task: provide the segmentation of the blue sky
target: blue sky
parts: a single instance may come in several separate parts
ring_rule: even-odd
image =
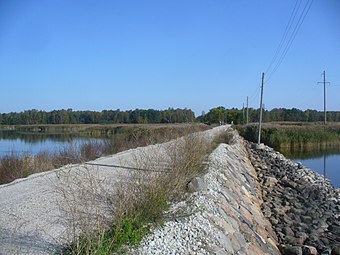
[[[132,109],[143,109],[190,108],[198,114],[217,106],[242,108],[248,95],[250,107],[258,108],[259,102],[261,74],[266,71],[274,55],[297,0],[237,0],[168,0],[117,0],[105,1],[73,0],[0,0],[0,84],[1,88],[0,113],[30,109],[49,110],[71,108],[75,110]],[[264,97],[265,107],[270,109],[278,107],[323,110],[323,86],[316,83],[323,80],[321,74],[325,69],[327,81],[332,83],[327,88],[327,109],[340,111],[340,0],[314,0],[312,5],[292,45],[279,68],[265,84]],[[301,9],[308,0],[301,0]]]

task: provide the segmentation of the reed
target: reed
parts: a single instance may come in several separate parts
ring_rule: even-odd
[[[157,125],[48,125],[49,132],[66,131],[72,131],[87,134],[105,136],[110,138],[103,142],[99,142],[94,140],[89,140],[83,143],[71,143],[61,148],[53,153],[47,152],[41,152],[36,155],[30,155],[29,153],[23,154],[12,152],[4,156],[0,157],[0,184],[8,183],[18,178],[23,178],[35,173],[51,170],[69,164],[80,163],[96,159],[102,156],[114,154],[129,149],[164,142],[192,133],[210,128],[201,124],[180,124],[162,125]],[[34,131],[40,127],[38,125],[21,127],[22,129]]]
[[[283,151],[297,150],[303,151],[320,150],[336,148],[340,148],[340,125],[336,124],[330,124],[326,125],[320,124],[299,124],[295,123],[291,124],[281,124],[264,123],[261,135],[261,142],[262,142],[278,150]],[[253,142],[257,142],[258,129],[256,125],[249,125],[245,126],[238,126],[237,129],[244,138]]]

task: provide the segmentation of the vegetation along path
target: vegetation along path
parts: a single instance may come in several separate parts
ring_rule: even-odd
[[[231,134],[227,142],[219,145],[206,160],[206,172],[200,172],[186,184],[188,193],[183,194],[177,202],[173,200],[164,213],[166,221],[161,225],[154,225],[148,235],[139,235],[143,228],[133,233],[128,233],[127,238],[133,234],[135,239],[141,241],[138,245],[126,247],[125,252],[129,254],[244,254],[254,255],[271,254],[297,255],[320,254],[340,254],[340,209],[340,190],[331,186],[328,181],[301,165],[294,163],[268,147],[250,145],[228,126],[222,126],[195,134],[211,143],[216,136],[227,131]],[[193,135],[168,142],[125,151],[112,156],[102,158],[83,164],[71,165],[49,172],[41,173],[0,186],[0,254],[51,254],[73,242],[76,237],[95,230],[100,226],[112,223],[114,217],[120,217],[116,207],[129,201],[121,198],[140,199],[138,191],[129,196],[124,195],[134,190],[132,184],[139,183],[141,188],[151,180],[163,181],[148,189],[140,189],[158,196],[159,187],[166,185],[167,178],[151,179],[161,173],[169,173],[169,166],[175,163],[199,142]],[[185,150],[181,150],[179,144],[185,140],[193,143],[185,143]],[[96,254],[91,249],[78,254]],[[171,179],[183,177],[171,174]],[[112,251],[99,254],[112,254]],[[155,200],[162,204],[164,200]],[[146,205],[158,206],[154,203]]]
[[[119,153],[112,156],[105,157],[83,164],[68,165],[52,171],[35,174],[23,179],[18,179],[12,183],[0,185],[0,254],[50,254],[57,249],[74,240],[74,237],[85,231],[94,230],[100,223],[111,222],[115,212],[115,190],[124,183],[136,182],[136,172],[157,173],[157,171],[167,171],[167,162],[171,160],[168,153],[170,149],[182,140],[178,139],[166,143],[137,148]],[[197,133],[211,142],[216,135],[226,130],[228,125]]]

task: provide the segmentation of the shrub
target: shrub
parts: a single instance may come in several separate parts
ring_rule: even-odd
[[[0,163],[0,183],[6,183],[11,181],[17,178],[23,177],[25,174],[27,165],[24,163],[27,162],[27,157],[20,156],[20,155],[14,152],[11,152],[11,153],[2,157]]]
[[[79,239],[75,240],[71,248],[71,254],[111,254],[115,252],[121,253],[124,249],[125,245],[131,245],[138,244],[149,231],[152,224],[160,224],[163,220],[163,213],[168,207],[171,201],[175,199],[179,199],[185,190],[188,182],[195,176],[200,175],[204,171],[203,162],[207,154],[212,148],[210,143],[205,139],[197,134],[193,134],[180,138],[175,141],[163,146],[164,150],[156,146],[153,150],[146,151],[142,148],[138,150],[134,156],[134,163],[136,170],[129,179],[119,183],[116,192],[107,195],[114,198],[114,206],[113,213],[114,217],[109,230],[104,223],[101,231],[91,231],[83,233]]]

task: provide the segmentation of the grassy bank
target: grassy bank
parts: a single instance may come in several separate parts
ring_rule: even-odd
[[[293,123],[264,123],[261,135],[261,142],[282,152],[302,152],[340,149],[340,124],[335,123],[324,125],[320,123],[300,123],[297,122]],[[242,136],[246,139],[253,142],[257,142],[258,130],[258,125],[244,125],[242,126],[237,126],[237,129]]]
[[[117,153],[118,152],[136,147],[165,142],[191,133],[208,129],[210,127],[200,124],[178,124],[164,125],[155,125],[49,125],[45,127],[44,133],[54,133],[61,132],[64,134],[75,133],[95,137],[111,137],[104,142],[89,141],[79,144],[72,143],[65,147],[60,148],[57,152],[51,153],[43,151],[34,156],[27,154],[24,155],[12,152],[4,156],[0,157],[0,184],[8,183],[18,178],[22,178],[34,173],[55,169],[67,164],[85,162],[103,156]],[[28,140],[33,136],[38,135],[39,137],[44,135],[39,128],[44,126],[22,126],[14,128],[17,132],[29,132]]]

